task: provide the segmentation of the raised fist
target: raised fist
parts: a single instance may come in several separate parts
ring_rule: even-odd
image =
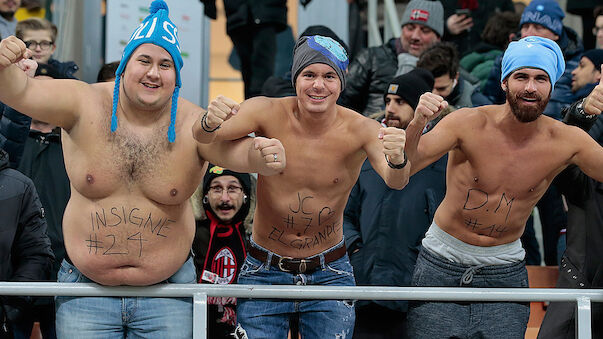
[[[285,151],[283,146],[279,139],[271,139],[263,137],[254,137],[254,148],[260,152],[263,159],[265,165],[268,169],[272,171],[281,172],[285,168],[286,164],[286,160]]]
[[[586,98],[583,104],[583,108],[586,113],[590,115],[595,114],[599,115],[603,110],[603,85],[600,81],[599,83]],[[603,63],[601,66],[601,70],[603,73]]]
[[[14,36],[10,36],[0,41],[0,70],[2,70],[9,66],[18,62],[23,59],[27,59],[31,56],[32,52],[26,48],[26,46],[24,42]]]
[[[420,96],[419,102],[415,111],[415,115],[414,119],[418,119],[424,123],[426,123],[438,117],[443,110],[448,107],[448,103],[440,96],[436,94],[430,92],[426,92]]]
[[[406,138],[405,130],[394,127],[388,127],[386,128],[381,128],[379,134],[379,138],[382,139],[383,147],[383,152],[392,164],[397,165],[402,164],[405,160],[404,150],[405,146]]]
[[[211,101],[208,107],[207,113],[204,117],[204,121],[202,121],[202,125],[203,129],[208,130],[213,130],[217,128],[232,115],[236,114],[240,107],[238,103],[231,99],[223,96],[219,96]]]

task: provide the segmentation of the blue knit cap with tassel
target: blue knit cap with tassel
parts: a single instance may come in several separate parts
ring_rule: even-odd
[[[118,121],[116,113],[119,96],[119,89],[121,78],[127,63],[135,49],[139,46],[145,43],[149,43],[157,45],[165,49],[171,56],[174,63],[176,74],[176,83],[172,98],[170,121],[168,132],[168,139],[171,143],[175,141],[175,126],[178,98],[181,85],[181,79],[180,72],[183,65],[178,37],[178,32],[177,28],[169,18],[169,10],[167,4],[162,0],[154,0],[150,6],[150,13],[137,28],[131,36],[129,41],[125,48],[118,68],[115,73],[116,77],[113,98],[111,122],[111,132],[114,132],[118,126]]]

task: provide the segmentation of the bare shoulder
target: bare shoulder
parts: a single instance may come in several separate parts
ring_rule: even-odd
[[[338,105],[338,114],[341,121],[346,123],[357,135],[361,135],[366,131],[377,129],[381,126],[376,120],[372,119],[361,114],[351,109]]]
[[[462,108],[451,112],[447,114],[442,118],[442,122],[445,122],[449,124],[453,124],[458,127],[464,127],[462,126],[473,127],[477,127],[482,126],[486,124],[488,120],[492,119],[498,110],[497,106],[479,106],[481,107],[468,108]]]

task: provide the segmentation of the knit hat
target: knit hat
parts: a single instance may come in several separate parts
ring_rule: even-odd
[[[349,54],[349,48],[345,42],[333,31],[329,27],[322,25],[313,25],[306,28],[299,36],[307,36],[318,35],[331,38],[339,43],[343,47],[345,51]]]
[[[593,63],[595,67],[595,71],[600,71],[601,69],[601,64],[603,64],[603,49],[592,49],[583,53],[582,57],[586,57],[587,58]]]
[[[180,46],[178,38],[178,29],[169,18],[169,10],[167,4],[162,0],[154,0],[150,6],[150,13],[132,34],[128,43],[125,48],[118,68],[116,72],[111,121],[111,132],[114,132],[118,126],[118,120],[116,115],[116,111],[119,98],[119,91],[121,76],[132,54],[136,48],[143,44],[148,43],[154,44],[163,48],[171,55],[174,63],[176,74],[176,85],[172,97],[170,123],[168,130],[168,138],[170,142],[175,142],[175,126],[178,98],[181,85],[181,80],[180,71],[183,65],[183,61],[180,52]]]
[[[251,186],[251,179],[249,173],[241,173],[232,171],[210,163],[203,179],[203,183],[202,196],[205,197],[208,193],[212,180],[218,177],[229,175],[238,179],[243,189],[243,193],[247,196],[241,208],[233,218],[233,220],[238,220],[238,217],[245,218],[250,208]],[[203,199],[203,205],[206,210],[210,209],[209,203],[207,199]]]
[[[441,38],[444,33],[444,10],[441,1],[412,0],[407,5],[401,20],[401,26],[412,23],[413,24],[420,24],[428,27],[437,33]]]
[[[403,99],[415,110],[418,104],[419,98],[423,93],[432,91],[434,84],[434,78],[431,72],[422,68],[416,68],[409,72],[394,78],[389,84],[387,89],[384,95],[384,99],[389,94],[399,95]]]
[[[501,82],[503,82],[509,74],[516,70],[527,67],[541,69],[547,73],[550,79],[552,87],[563,74],[565,67],[564,57],[561,50],[556,42],[549,39],[536,36],[529,36],[517,41],[510,43],[503,56],[502,63],[502,67]]]
[[[524,10],[520,20],[520,27],[526,23],[533,23],[541,25],[545,27],[557,35],[561,35],[563,29],[563,25],[562,21],[565,16],[566,15],[555,0],[532,0]]]
[[[293,87],[295,88],[296,78],[303,69],[312,64],[320,63],[328,65],[334,69],[340,79],[342,92],[345,87],[346,79],[346,71],[349,61],[346,51],[338,42],[331,38],[319,35],[303,36],[298,39],[294,50],[292,68],[291,70]]]

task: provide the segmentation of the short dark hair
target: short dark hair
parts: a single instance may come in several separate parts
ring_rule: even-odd
[[[504,11],[506,12],[495,13],[488,21],[481,35],[481,39],[486,43],[496,46],[502,50],[506,49],[509,42],[509,34],[516,32],[520,22],[521,15],[510,11]]]
[[[106,82],[110,79],[116,78],[115,77],[115,73],[120,63],[119,61],[114,61],[116,62],[107,63],[102,66],[98,73],[97,78],[97,82]]]
[[[52,42],[55,42],[58,32],[57,27],[51,22],[45,19],[34,17],[32,17],[27,19],[19,21],[17,23],[15,34],[16,37],[22,40],[24,35],[25,31],[30,30],[46,30],[50,32],[51,36]]]
[[[603,5],[598,5],[600,6],[595,7],[594,12],[593,10],[595,20],[598,16],[603,16]]]
[[[432,73],[434,78],[436,78],[448,74],[452,78],[456,77],[459,69],[459,59],[456,45],[450,42],[439,42],[429,47],[420,55],[416,65],[416,67],[426,69]]]

